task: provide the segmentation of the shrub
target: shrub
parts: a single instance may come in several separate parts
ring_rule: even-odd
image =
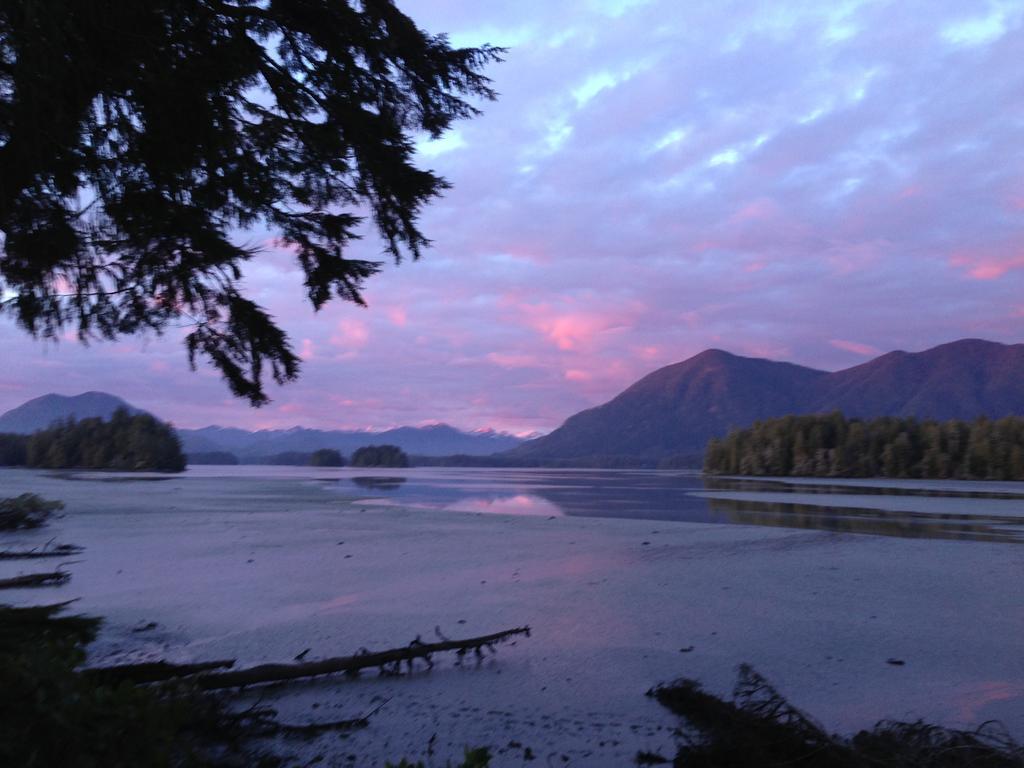
[[[37,528],[42,526],[53,512],[62,509],[64,505],[59,501],[48,500],[32,493],[25,493],[16,497],[0,499],[0,530],[6,531]]]

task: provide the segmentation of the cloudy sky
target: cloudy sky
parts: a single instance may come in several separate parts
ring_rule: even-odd
[[[421,261],[390,267],[367,285],[368,310],[335,302],[316,315],[302,302],[301,279],[287,256],[269,247],[246,272],[251,291],[286,327],[305,359],[302,381],[270,391],[274,403],[258,411],[232,399],[213,371],[189,372],[179,335],[81,347],[35,343],[1,321],[0,410],[47,391],[109,390],[184,427],[215,423],[248,427],[378,427],[444,421],[466,429],[548,430],[579,409],[603,402],[641,375],[711,347],[831,369],[851,366],[890,349],[918,350],[965,336],[1024,342],[1024,0],[775,1],[539,0],[409,0],[399,5],[427,30],[448,33],[459,46],[489,42],[510,47],[506,62],[488,69],[501,98],[438,142],[422,144],[421,163],[444,174],[455,187],[423,217],[434,246]],[[365,242],[362,255],[376,258],[376,245]]]

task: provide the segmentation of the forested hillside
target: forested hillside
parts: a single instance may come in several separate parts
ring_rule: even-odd
[[[1024,418],[1008,417],[997,420],[986,419],[938,421],[888,417],[866,420],[848,419],[838,412],[826,415],[791,416],[757,422],[750,428],[732,431],[726,438],[710,440],[705,459],[705,472],[716,474],[775,476],[945,478],[992,480],[1024,480]]]

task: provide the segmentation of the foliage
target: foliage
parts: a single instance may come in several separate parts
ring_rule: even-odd
[[[128,768],[158,766],[181,768],[240,768],[280,766],[283,760],[257,751],[257,739],[282,731],[272,709],[254,707],[235,713],[231,698],[200,691],[186,682],[137,686],[127,681],[112,682],[100,675],[80,673],[87,645],[94,640],[101,621],[94,617],[64,614],[67,603],[25,608],[0,605],[0,757],[0,765],[27,768],[97,768]],[[459,768],[487,768],[491,757],[487,749],[467,750]]]
[[[409,466],[408,456],[396,445],[371,445],[359,448],[352,455],[350,464],[354,467],[391,467],[404,468]]]
[[[981,418],[971,422],[953,420],[944,422],[888,417],[866,420],[844,418],[839,412],[826,415],[792,416],[758,422],[748,429],[735,430],[722,440],[711,440],[705,455],[705,471],[714,474],[785,476],[928,478],[947,478],[993,480],[1024,480],[1024,418],[1008,417],[997,420]]]
[[[37,528],[42,526],[53,512],[62,509],[64,505],[59,501],[45,499],[34,493],[25,493],[16,497],[0,499],[0,530],[6,531]]]
[[[94,639],[101,622],[98,618],[77,615],[71,616],[60,615],[67,604],[56,604],[44,606],[18,607],[0,606],[0,656],[14,655],[44,644],[52,644],[65,650],[78,646],[84,646]]]
[[[489,768],[491,759],[490,749],[486,748],[465,748],[463,761],[456,766],[450,768]],[[389,762],[385,764],[385,768],[426,768],[426,766],[422,761],[415,763],[410,762],[403,758],[400,762],[396,764]]]
[[[225,451],[210,451],[208,452],[194,452],[186,454],[186,461],[188,465],[239,465],[238,457],[233,453]]]
[[[362,304],[361,283],[379,270],[379,263],[345,258],[345,249],[369,217],[392,258],[418,257],[428,242],[416,223],[423,206],[447,187],[446,180],[413,164],[416,133],[438,138],[455,120],[479,114],[466,98],[495,98],[482,69],[502,52],[492,47],[453,49],[445,37],[425,33],[390,0],[278,2],[267,0],[151,0],[137,4],[107,0],[24,0],[0,4],[0,170],[1,287],[15,295],[4,306],[33,335],[55,338],[68,326],[83,340],[115,337],[186,321],[195,327],[186,339],[190,360],[205,356],[221,371],[235,395],[264,404],[264,375],[280,383],[295,378],[300,364],[283,330],[241,290],[242,265],[257,252],[231,235],[239,230],[267,231],[295,255],[304,273],[307,296],[317,310],[333,296]]]
[[[863,731],[850,738],[828,734],[819,724],[785,700],[760,674],[743,664],[731,703],[706,692],[694,680],[680,680],[647,692],[691,726],[673,764],[682,768],[779,768],[798,765],[807,768],[923,768],[1020,768],[1024,763],[1024,750],[991,722],[974,731],[957,731],[921,723],[879,722],[871,731]]]
[[[126,409],[117,409],[108,422],[99,418],[89,418],[78,421],[70,419],[30,435],[27,450],[27,463],[29,467],[106,469],[131,471],[150,470],[177,472],[184,471],[186,464],[178,436],[170,426],[145,413],[132,415]]]
[[[0,433],[0,466],[22,466],[26,465],[28,436],[19,434]]]
[[[345,461],[340,452],[334,449],[319,449],[312,453],[309,460],[309,465],[315,467],[341,467],[345,465]]]
[[[246,732],[239,721],[225,710],[221,699],[170,686],[109,685],[75,671],[85,658],[85,646],[94,638],[100,621],[93,617],[60,615],[66,604],[26,608],[0,607],[0,715],[0,764],[26,768],[75,767],[134,768],[138,766],[176,766],[180,768],[261,764],[243,753],[241,745]]]

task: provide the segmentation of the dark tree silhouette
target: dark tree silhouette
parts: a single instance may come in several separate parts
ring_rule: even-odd
[[[844,418],[839,412],[825,415],[790,416],[757,422],[749,428],[731,431],[724,439],[709,441],[704,467],[707,473],[765,476],[940,478],[991,480],[1024,480],[1024,418],[1006,417],[996,420],[981,418],[969,422],[954,420],[942,422],[909,418],[885,417],[867,420]]]
[[[358,448],[352,455],[350,462],[352,467],[381,467],[404,468],[409,466],[408,456],[397,445],[371,445]]]
[[[72,419],[58,422],[46,429],[35,432],[28,438],[26,464],[31,467],[107,469],[132,471],[149,470],[180,472],[186,468],[186,462],[178,436],[171,426],[146,413],[133,415],[121,407],[107,421],[100,418]]]
[[[334,449],[325,448],[313,451],[309,460],[309,465],[315,467],[341,467],[345,465],[345,460],[341,453]]]
[[[21,466],[26,465],[28,436],[19,434],[0,433],[0,466]]]
[[[164,329],[174,322],[193,326],[186,339],[190,362],[205,356],[220,370],[233,392],[258,406],[266,401],[265,378],[281,383],[296,378],[300,364],[283,329],[241,289],[242,265],[258,251],[238,242],[245,230],[268,231],[293,250],[304,272],[307,296],[316,310],[333,296],[362,304],[361,285],[381,263],[344,257],[345,245],[359,236],[362,219],[371,218],[391,258],[418,257],[428,242],[416,223],[422,206],[448,186],[444,179],[413,164],[415,133],[440,136],[453,121],[479,112],[467,99],[495,97],[481,69],[502,52],[492,47],[453,49],[444,37],[423,32],[389,0],[13,0],[0,4],[0,287],[13,295],[0,306],[34,337],[55,338],[70,326],[82,341]]]

